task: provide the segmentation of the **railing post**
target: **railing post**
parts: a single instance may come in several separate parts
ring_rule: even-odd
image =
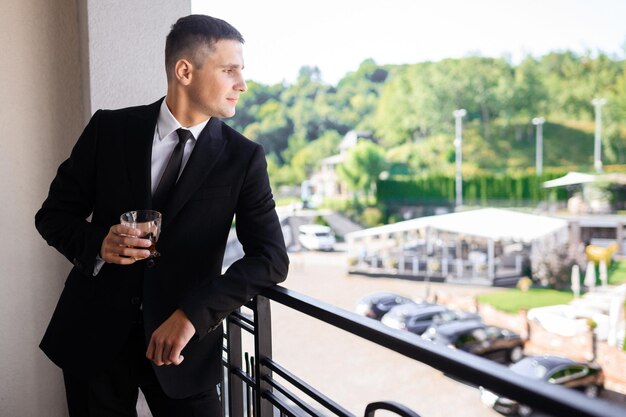
[[[258,295],[254,304],[255,330],[255,380],[256,385],[255,406],[255,417],[272,417],[273,413],[273,407],[263,394],[272,391],[272,386],[264,380],[267,377],[271,378],[272,374],[271,370],[261,364],[266,360],[271,360],[272,356],[272,341],[270,300],[268,298]]]
[[[409,408],[400,403],[389,401],[382,401],[368,404],[365,411],[365,417],[374,417],[377,410],[384,410],[392,412],[403,417],[421,417],[419,415]]]
[[[243,384],[240,378],[239,378],[230,371],[236,369],[242,369],[242,339],[241,328],[233,323],[229,320],[227,320],[226,332],[227,336],[227,360],[228,368],[227,372],[228,380],[227,379],[228,386],[227,390],[228,394],[228,417],[244,417],[243,394]],[[222,402],[224,400],[222,392]]]

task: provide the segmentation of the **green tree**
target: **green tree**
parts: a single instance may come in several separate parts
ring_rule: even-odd
[[[368,141],[361,141],[347,153],[346,158],[343,163],[338,166],[338,175],[347,183],[348,187],[355,191],[355,199],[358,192],[363,192],[368,200],[371,194],[375,192],[376,182],[379,176],[387,167],[384,151],[380,146]]]
[[[524,132],[524,127],[528,126],[532,118],[545,115],[547,108],[547,91],[542,79],[538,61],[528,55],[514,70],[514,74],[512,84],[502,82],[498,85],[502,99],[502,110],[501,115],[505,118],[507,123],[512,123],[515,127],[515,139],[518,141],[522,140]]]
[[[279,101],[282,94],[286,87],[281,84],[277,84],[270,86],[252,81],[247,81],[248,91],[241,95],[235,116],[227,120],[228,124],[238,131],[243,132],[247,126],[255,122],[259,122],[260,118],[258,113],[261,106],[270,100]]]
[[[274,99],[270,99],[259,107],[257,111],[257,116],[258,120],[250,124],[244,129],[243,133],[246,137],[250,138],[263,145],[267,153],[272,153],[279,155],[288,145],[288,140],[293,132],[293,125],[287,114],[285,107],[281,103]]]
[[[318,167],[321,160],[336,153],[341,137],[337,131],[329,130],[324,133],[321,137],[305,145],[296,152],[291,159],[290,164],[295,178],[299,183],[311,176],[314,170]]]
[[[623,134],[624,130],[623,124],[626,119],[626,67],[618,78],[617,78],[614,91],[607,97],[607,110],[606,114],[608,123],[605,136],[611,141],[602,145],[609,149],[609,155],[614,157],[609,162],[621,164],[626,164],[626,134]]]
[[[281,100],[287,109],[287,113],[293,124],[293,136],[303,138],[309,141],[316,139],[327,129],[333,129],[335,126],[333,119],[335,111],[329,104],[329,95],[333,90],[331,86],[324,84],[321,80],[321,74],[318,68],[305,66],[300,69],[299,77],[295,83],[287,88],[281,95]]]
[[[236,116],[226,122],[263,146],[269,155],[274,155],[280,177],[300,181],[314,170],[318,161],[329,155],[322,139],[331,134],[335,139],[351,130],[373,131],[393,165],[391,175],[419,175],[424,172],[450,173],[454,168],[454,119],[450,113],[457,108],[464,108],[469,112],[463,121],[463,169],[470,172],[482,170],[503,171],[533,169],[535,149],[535,129],[529,121],[536,116],[544,116],[544,167],[569,165],[573,169],[589,169],[592,162],[593,148],[594,113],[591,98],[607,97],[607,105],[603,108],[602,157],[604,164],[626,163],[626,60],[598,52],[577,53],[565,51],[550,53],[538,58],[527,57],[515,66],[505,59],[474,56],[398,66],[379,66],[372,60],[364,60],[356,70],[345,75],[336,86],[324,83],[317,67],[302,67],[296,83],[267,85],[249,81],[249,92],[242,95]]]
[[[340,80],[334,93],[329,98],[330,104],[332,105],[337,126],[336,130],[343,134],[350,130],[360,130],[373,131],[374,124],[371,116],[374,112],[378,103],[380,92],[386,81],[389,73],[387,68],[379,66],[370,58],[361,63],[357,70],[349,73]]]
[[[382,89],[381,96],[375,115],[375,131],[384,146],[393,146],[409,141],[418,141],[438,133],[449,133],[453,131],[453,123],[452,112],[458,108],[464,108],[469,112],[466,121],[476,119],[480,120],[484,136],[489,139],[491,132],[491,120],[499,116],[505,97],[500,94],[499,84],[512,85],[512,67],[502,59],[474,57],[460,59],[447,59],[434,63],[430,62],[404,66],[391,73],[389,80]]]

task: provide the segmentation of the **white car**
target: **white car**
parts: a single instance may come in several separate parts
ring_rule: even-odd
[[[330,227],[314,224],[307,225],[303,225],[299,227],[299,233],[298,240],[303,247],[310,250],[318,250],[333,251],[336,240],[334,234],[330,228]]]

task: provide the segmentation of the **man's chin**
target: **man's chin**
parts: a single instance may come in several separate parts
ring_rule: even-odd
[[[229,118],[234,117],[236,113],[235,109],[230,110],[232,111],[227,111],[223,112],[223,114],[219,117],[222,118]]]

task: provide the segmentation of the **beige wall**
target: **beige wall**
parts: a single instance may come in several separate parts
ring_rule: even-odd
[[[120,0],[3,0],[0,19],[0,237],[0,417],[42,416],[51,417],[67,415],[61,373],[38,349],[38,344],[56,303],[70,264],[39,237],[34,226],[34,215],[44,199],[57,167],[68,154],[89,115],[98,107],[119,107],[154,100],[165,93],[162,59],[164,36],[176,18],[190,12],[190,0],[139,0],[131,2]]]
[[[64,393],[59,372],[38,349],[37,345],[60,292],[69,264],[59,255],[50,250],[34,229],[33,217],[44,198],[50,181],[60,160],[67,154],[82,125],[81,75],[79,64],[76,0],[15,0],[3,5],[0,15],[1,51],[0,72],[0,228],[2,235],[0,242],[0,366],[2,377],[0,388],[0,416],[65,416]]]

